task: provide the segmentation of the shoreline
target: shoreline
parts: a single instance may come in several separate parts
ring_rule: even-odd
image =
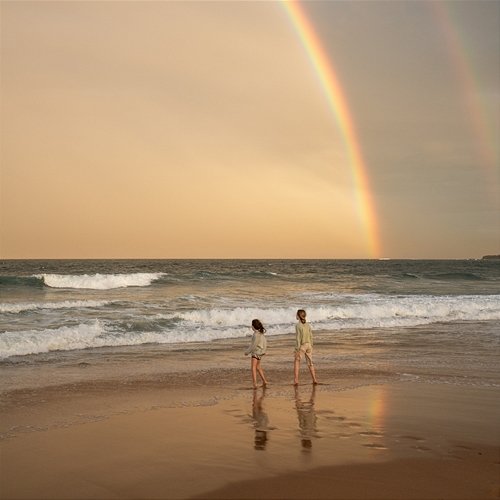
[[[483,353],[476,363],[461,363],[459,344],[441,349],[433,358],[432,345],[423,351],[408,351],[403,338],[425,337],[428,326],[397,331],[401,345],[389,343],[394,330],[379,330],[357,346],[355,330],[352,345],[338,344],[331,332],[316,332],[314,357],[320,385],[313,387],[305,363],[301,364],[300,386],[293,388],[293,335],[274,336],[262,365],[271,384],[265,389],[251,390],[250,359],[243,354],[251,337],[203,343],[135,346],[52,353],[0,363],[0,499],[140,499],[235,498],[444,499],[498,498],[500,493],[500,385],[492,353]]]
[[[190,374],[233,371],[236,377],[249,370],[249,358],[243,354],[251,339],[249,336],[211,341],[161,344],[144,344],[59,351],[8,358],[0,361],[0,395],[15,390],[34,389],[71,384],[97,384],[114,381],[135,383],[142,380],[146,384],[163,384],[169,381],[169,373],[178,379],[182,373],[189,379]],[[379,382],[417,380],[433,383],[451,383],[456,385],[500,387],[495,353],[484,345],[474,359],[464,358],[464,344],[449,338],[449,344],[431,344],[428,349],[422,349],[422,344],[431,335],[444,328],[443,335],[449,335],[450,325],[431,324],[401,328],[375,328],[369,336],[365,331],[359,340],[359,329],[344,329],[340,340],[338,331],[315,331],[314,359],[318,369],[326,375],[324,382],[336,385],[337,389],[343,389],[345,379],[376,377]],[[295,336],[292,332],[269,336],[268,351],[263,363],[264,370],[274,374],[278,383],[285,383],[293,377],[293,349]],[[461,337],[472,335],[479,328],[493,329],[493,325],[472,322],[454,325],[455,329],[462,328]],[[415,348],[410,352],[407,347],[408,342],[415,343]],[[232,381],[229,377],[225,383],[230,385]]]
[[[402,381],[383,374],[377,379],[374,372],[341,373],[334,367],[322,366],[323,385],[312,387],[303,366],[301,383],[296,390],[291,384],[289,369],[269,369],[274,381],[266,390],[251,391],[250,368],[202,368],[204,362],[185,372],[166,372],[157,381],[150,375],[122,380],[89,380],[77,383],[4,391],[0,440],[2,480],[1,499],[214,498],[471,498],[499,498],[500,440],[499,432],[500,392],[499,387],[469,387],[418,381]]]

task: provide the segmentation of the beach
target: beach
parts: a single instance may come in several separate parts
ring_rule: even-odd
[[[357,368],[335,365],[334,349],[319,341],[317,369],[321,384],[314,387],[303,365],[299,387],[292,386],[292,364],[289,353],[294,338],[285,335],[276,340],[263,364],[271,385],[252,391],[248,358],[242,355],[246,340],[215,343],[204,349],[200,346],[150,346],[139,355],[137,350],[80,352],[77,361],[70,355],[55,362],[1,367],[2,382],[1,457],[1,498],[105,499],[110,498],[471,498],[498,498],[500,462],[499,388],[426,379],[425,368],[413,376],[359,364]]]
[[[337,498],[344,499],[499,498],[500,376],[498,368],[500,305],[500,268],[489,261],[343,261],[245,260],[70,261],[1,261],[0,268],[0,498],[5,499],[38,499]],[[304,361],[298,387],[293,386],[294,325],[297,308],[305,308],[314,333],[314,361],[320,385],[313,386]],[[250,342],[253,318],[262,320],[269,349],[261,362],[270,386],[253,391],[249,358],[243,355]]]
[[[0,0],[0,90],[2,114],[0,145],[0,500],[374,499],[500,500],[500,169],[500,66],[500,1],[344,1]]]

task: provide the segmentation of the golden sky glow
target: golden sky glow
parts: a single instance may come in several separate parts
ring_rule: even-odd
[[[359,210],[360,183],[355,179],[348,141],[308,54],[284,7],[278,2],[1,2],[1,85],[2,111],[1,190],[1,258],[246,258],[475,257],[499,251],[498,219],[498,143],[488,143],[497,163],[486,176],[466,107],[467,100],[449,49],[449,38],[434,11],[418,1],[402,7],[401,2],[316,2],[303,4],[303,10],[334,69],[356,128],[373,205],[369,214],[377,222],[380,251],[375,256],[365,217]],[[474,98],[491,138],[498,127],[498,4],[481,2],[475,6],[464,3],[449,13],[451,26],[463,44],[463,63],[475,76]]]

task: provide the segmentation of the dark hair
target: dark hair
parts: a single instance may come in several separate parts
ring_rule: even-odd
[[[253,328],[261,333],[265,333],[266,331],[262,324],[260,320],[256,319],[252,320],[252,326]]]
[[[302,309],[299,309],[297,312],[297,317],[298,315],[299,319],[303,324],[306,323],[306,311]]]

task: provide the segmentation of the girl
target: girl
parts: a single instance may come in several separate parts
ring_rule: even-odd
[[[296,318],[298,322],[295,328],[296,334],[295,356],[294,365],[294,385],[298,385],[301,356],[305,355],[306,360],[312,379],[314,385],[318,384],[312,359],[312,353],[313,341],[312,330],[310,326],[306,321],[306,311],[300,308],[297,312]]]
[[[261,359],[263,355],[265,355],[267,348],[267,341],[264,335],[266,331],[259,319],[253,319],[252,324],[253,334],[251,343],[245,353],[245,355],[251,354],[251,370],[252,374],[253,388],[257,389],[257,373],[258,373],[263,383],[264,387],[268,384],[261,366]]]

